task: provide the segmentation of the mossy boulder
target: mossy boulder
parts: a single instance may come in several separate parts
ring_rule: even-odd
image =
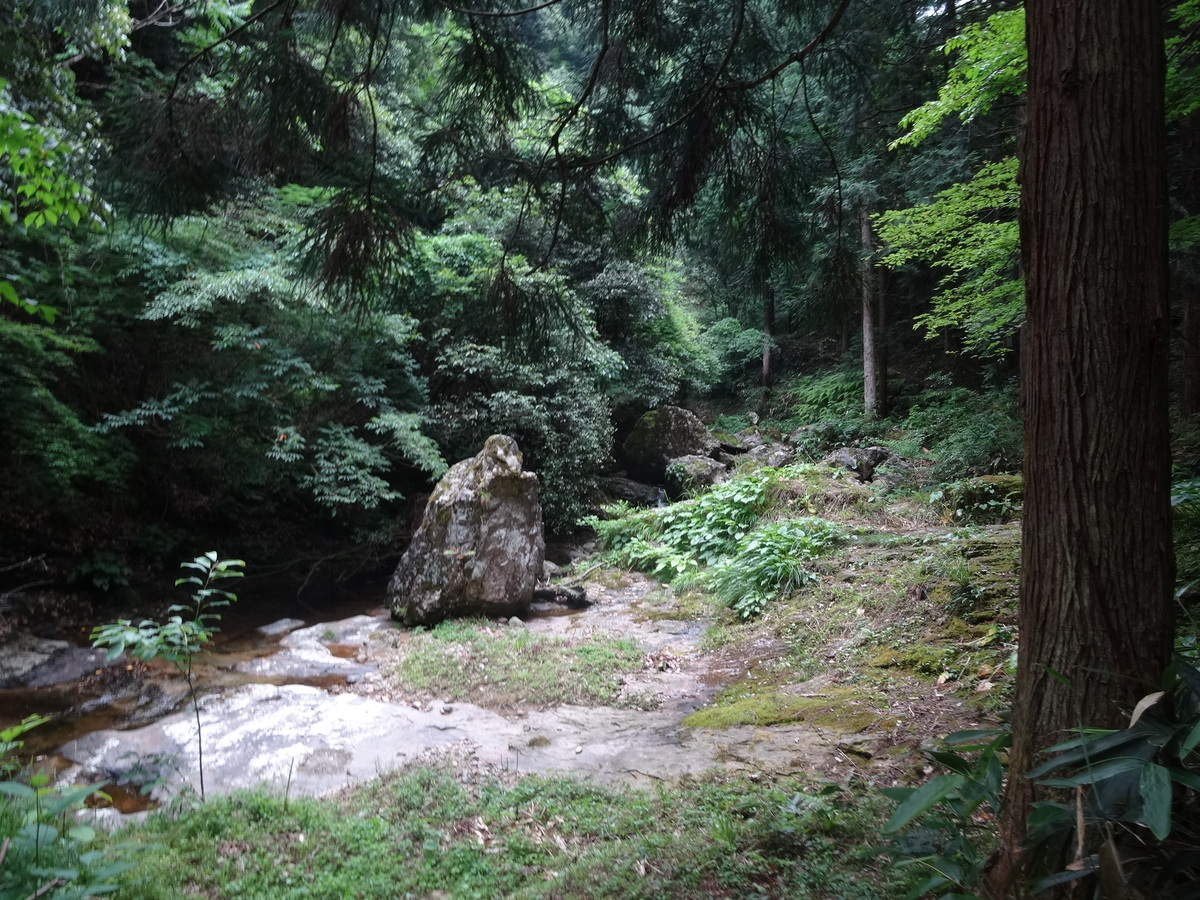
[[[689,456],[710,457],[720,448],[720,444],[699,419],[689,411],[675,406],[664,406],[644,414],[623,444],[621,457],[630,477],[652,484],[664,483],[667,465],[671,460]]]
[[[389,586],[389,604],[393,617],[409,625],[429,625],[448,618],[468,616],[500,617],[523,614],[528,608],[544,562],[545,546],[537,475],[523,470],[523,458],[513,438],[493,434],[478,455],[454,465],[440,481],[428,501],[420,527],[401,560]]]
[[[729,476],[726,466],[719,461],[710,457],[692,455],[670,460],[665,469],[665,482],[667,494],[673,499],[680,499],[728,480]]]

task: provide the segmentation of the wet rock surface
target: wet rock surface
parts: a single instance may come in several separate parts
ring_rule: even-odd
[[[385,620],[364,615],[333,623],[328,623],[291,631],[280,642],[281,649],[278,653],[238,663],[234,666],[236,672],[266,678],[315,678],[325,676],[361,676],[374,671],[374,667],[335,654],[331,647],[351,647],[363,644],[369,635],[386,626]]]

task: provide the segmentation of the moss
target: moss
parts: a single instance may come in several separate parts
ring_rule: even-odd
[[[952,617],[942,629],[946,637],[959,641],[968,641],[977,639],[987,634],[988,630],[986,626],[975,624],[970,624],[960,617]]]
[[[845,732],[862,730],[878,720],[878,716],[872,711],[854,704],[855,691],[850,688],[831,688],[823,691],[821,697],[802,697],[777,689],[746,693],[747,687],[743,685],[723,693],[714,706],[695,712],[684,718],[682,724],[696,728],[723,729],[743,725],[762,726],[811,722]]]
[[[869,661],[869,665],[878,668],[894,667],[908,669],[918,674],[931,675],[940,675],[955,655],[954,647],[926,645],[916,645],[902,650],[887,649],[881,652]]]
[[[551,742],[549,738],[539,735],[529,739],[527,746],[531,748],[540,748],[549,746]]]

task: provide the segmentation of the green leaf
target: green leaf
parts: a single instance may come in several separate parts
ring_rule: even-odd
[[[4,781],[0,783],[0,793],[11,797],[23,799],[35,799],[37,795],[35,790],[27,785],[18,782]]]
[[[945,774],[934,777],[912,793],[897,809],[883,829],[883,833],[893,833],[906,825],[944,799],[961,788],[965,780],[960,774]]]
[[[1172,780],[1194,791],[1200,793],[1200,776],[1182,769],[1173,767],[1169,769]]]
[[[1180,748],[1179,756],[1181,760],[1186,759],[1197,746],[1200,745],[1200,721],[1197,721],[1190,732],[1184,740]]]
[[[1172,797],[1171,776],[1167,769],[1155,764],[1148,764],[1141,773],[1139,787],[1143,802],[1142,816],[1141,820],[1159,840],[1165,840],[1171,831],[1171,803]]]
[[[1080,772],[1067,778],[1053,779],[1039,779],[1037,783],[1044,786],[1055,787],[1072,788],[1105,780],[1119,774],[1150,765],[1145,759],[1134,757],[1119,757],[1093,765],[1087,766]]]

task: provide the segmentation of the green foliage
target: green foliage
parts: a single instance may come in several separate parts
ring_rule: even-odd
[[[640,569],[680,587],[703,579],[715,585],[718,596],[744,620],[759,615],[773,598],[816,580],[811,563],[839,544],[847,536],[841,526],[815,517],[760,523],[773,501],[773,491],[783,480],[803,479],[806,467],[794,466],[781,469],[763,468],[744,474],[695,498],[656,509],[635,509],[623,503],[604,508],[605,516],[585,519],[615,563]]]
[[[72,824],[75,812],[90,798],[100,794],[100,785],[52,786],[49,774],[41,773],[26,780],[0,780],[0,900],[25,900],[30,897],[58,900],[81,900],[115,892],[119,888],[114,879],[133,865],[126,858],[133,848],[128,845],[110,845],[100,849],[88,849],[98,842],[95,830],[86,825]],[[7,757],[21,746],[20,735],[50,720],[43,716],[30,716],[17,725],[0,731],[0,773],[11,775],[16,768]]]
[[[612,552],[612,558],[619,563],[644,570],[680,586],[696,579],[702,566],[713,565],[734,552],[740,542],[751,530],[767,507],[771,488],[779,476],[777,471],[764,468],[750,474],[744,474],[698,497],[656,509],[635,510],[623,503],[605,508],[606,518],[590,517],[583,522],[595,529],[600,543]]]
[[[806,424],[845,417],[845,415],[860,412],[863,400],[862,372],[851,369],[839,369],[820,375],[808,376],[795,379],[786,386],[785,390],[790,402],[790,419],[801,424]]]
[[[219,222],[205,217],[183,222],[160,242],[147,240],[131,249],[149,256],[135,265],[148,285],[167,284],[143,309],[142,320],[173,326],[158,333],[180,353],[153,365],[162,382],[160,392],[118,413],[105,413],[98,433],[134,428],[149,430],[170,449],[192,451],[199,465],[206,453],[239,460],[234,491],[246,494],[270,485],[278,495],[289,486],[304,491],[334,513],[343,508],[372,509],[401,495],[388,476],[396,462],[410,463],[437,477],[446,465],[415,410],[423,398],[410,348],[417,337],[417,321],[399,313],[347,314],[301,294],[301,284],[280,251],[291,245],[297,228],[275,200],[238,208],[235,222]],[[263,242],[262,233],[276,234],[279,248]],[[206,268],[180,264],[203,258]]]
[[[176,586],[187,584],[196,586],[189,605],[173,604],[167,611],[173,613],[164,624],[143,619],[136,627],[131,620],[122,619],[113,624],[95,627],[91,635],[93,646],[106,648],[109,662],[126,652],[143,661],[165,660],[185,676],[196,717],[201,800],[205,796],[201,724],[193,668],[195,657],[211,642],[221,615],[212,611],[227,606],[237,599],[236,594],[213,586],[219,582],[243,577],[244,560],[221,560],[214,550],[189,561],[182,562],[181,567],[197,571],[201,575],[190,575],[176,580]]]
[[[901,894],[904,879],[877,867],[877,851],[869,846],[877,805],[839,787],[797,778],[759,784],[738,777],[663,783],[648,790],[606,787],[569,777],[525,777],[513,783],[483,775],[467,778],[447,767],[409,767],[331,799],[285,799],[258,793],[218,798],[175,819],[156,815],[135,832],[161,846],[152,865],[123,879],[141,900],[170,900],[190,890],[248,899],[297,900],[306,897],[358,897],[368,900],[446,895],[467,900],[570,897],[582,900],[684,900],[704,896],[784,896],[798,900],[869,900]]]
[[[941,900],[979,900],[970,890],[982,879],[991,837],[987,824],[1000,810],[1005,774],[1004,760],[1012,738],[1008,729],[955,732],[944,739],[945,749],[930,752],[931,759],[949,772],[935,776],[918,788],[885,788],[881,793],[900,803],[883,829],[884,834],[896,834],[918,821],[920,825],[905,832],[897,840],[894,851],[900,867],[915,867],[929,871],[928,877],[907,895],[908,900],[929,895]]]
[[[1119,884],[1138,895],[1167,898],[1190,896],[1200,874],[1200,832],[1194,812],[1200,795],[1200,669],[1180,656],[1167,673],[1164,690],[1146,696],[1132,712],[1129,726],[1120,730],[1079,729],[1079,735],[1044,750],[1051,758],[1024,775],[1048,790],[1029,814],[1025,851],[1030,891],[1036,893],[1059,885],[1100,876],[1106,885]],[[924,826],[900,840],[899,853],[935,873],[911,897],[952,887],[942,898],[976,896],[962,893],[980,883],[987,845],[972,836],[981,832],[974,814],[982,803],[998,812],[1004,778],[1003,755],[1011,736],[1007,731],[993,733],[967,732],[947,737],[947,744],[979,752],[974,763],[955,752],[932,752],[932,759],[950,771],[915,789],[888,789],[884,793],[901,802],[884,831],[892,834],[918,821]]]
[[[584,512],[597,473],[601,470],[611,451],[612,431],[608,407],[601,396],[594,377],[576,367],[515,363],[497,347],[473,344],[457,344],[446,347],[438,358],[437,375],[431,391],[438,400],[425,410],[432,429],[450,459],[460,459],[476,453],[490,434],[502,433],[513,437],[522,451],[526,467],[538,473],[542,481],[541,496],[545,521],[550,530],[568,531]]]
[[[976,478],[944,484],[930,493],[929,502],[942,509],[944,519],[958,523],[984,524],[1005,522],[1011,519],[1021,508],[1023,483],[1020,475],[1008,476],[981,476]]]
[[[765,337],[760,329],[746,328],[735,318],[727,317],[713,323],[704,331],[704,339],[720,363],[721,384],[737,383],[747,379],[752,371],[756,377],[761,374],[761,362]]]
[[[961,329],[966,352],[986,357],[1003,353],[1025,319],[1023,287],[1017,268],[1019,251],[1016,215],[1019,199],[1016,156],[982,167],[971,179],[943,190],[928,204],[886,212],[876,218],[880,238],[889,248],[881,261],[894,269],[918,260],[944,270],[930,310],[916,317],[915,325],[926,330],[928,338],[935,338],[947,328]]]
[[[580,297],[587,303],[595,321],[597,334],[618,358],[618,366],[602,380],[604,393],[614,407],[651,408],[675,401],[682,391],[705,392],[718,378],[716,363],[708,347],[707,332],[701,339],[700,328],[689,306],[679,294],[677,274],[671,268],[612,260],[597,276],[580,286]]]
[[[943,45],[943,52],[957,56],[937,99],[928,102],[904,116],[899,125],[908,132],[891,144],[917,146],[934,133],[947,117],[955,114],[964,124],[989,112],[1000,97],[1024,95],[1026,83],[1027,56],[1025,42],[1025,14],[1022,6],[992,14],[984,23],[971,24]]]
[[[902,441],[892,443],[907,456],[927,455],[937,461],[928,474],[933,481],[954,481],[964,477],[1013,471],[1019,467],[1022,450],[1022,432],[1017,393],[1012,386],[999,391],[977,392],[965,388],[931,389],[919,395],[900,427],[905,436]]]
[[[739,542],[733,554],[715,567],[713,576],[718,596],[743,620],[760,615],[773,598],[819,580],[811,568],[811,563],[839,544],[845,537],[845,531],[835,524],[820,518],[801,518],[769,523],[754,530]]]

